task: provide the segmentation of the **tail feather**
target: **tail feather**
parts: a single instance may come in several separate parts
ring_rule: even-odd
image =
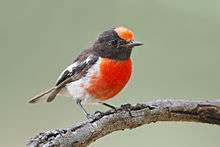
[[[50,102],[54,100],[57,94],[61,91],[62,87],[57,87],[52,91],[51,92],[47,99],[47,102]]]
[[[43,101],[51,102],[56,96],[59,92],[59,90],[57,93],[57,88],[55,87],[52,88],[34,97],[29,100],[29,103],[37,103]]]

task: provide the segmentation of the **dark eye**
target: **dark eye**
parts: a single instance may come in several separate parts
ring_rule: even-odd
[[[112,47],[116,47],[117,48],[121,46],[122,45],[127,44],[127,42],[122,40],[112,40],[108,42],[107,41],[108,46]]]
[[[108,45],[111,46],[116,47],[118,45],[118,41],[116,40],[112,40],[108,42]]]
[[[107,44],[109,47],[117,47],[118,41],[116,40],[110,40],[112,41],[108,41]]]

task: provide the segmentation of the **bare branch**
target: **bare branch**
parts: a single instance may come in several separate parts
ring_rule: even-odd
[[[137,104],[136,106],[132,106],[129,104],[123,105],[115,111],[116,110],[111,110],[104,112],[100,114],[95,114],[94,118],[85,121],[81,123],[68,128],[48,131],[41,133],[35,137],[30,139],[27,144],[28,147],[42,147],[40,146],[49,147],[61,146],[70,147],[83,147],[87,146],[98,139],[102,137],[115,131],[135,128],[140,126],[146,124],[159,121],[176,121],[197,122],[213,124],[220,125],[220,100],[205,101],[201,101],[167,100],[160,100],[162,101],[149,102],[142,104]]]

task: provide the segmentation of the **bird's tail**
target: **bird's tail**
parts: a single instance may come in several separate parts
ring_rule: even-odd
[[[60,89],[56,87],[52,87],[52,88],[38,95],[37,95],[29,100],[29,103],[34,103],[43,102],[47,101],[45,102],[50,102],[55,99],[56,95],[59,93]]]

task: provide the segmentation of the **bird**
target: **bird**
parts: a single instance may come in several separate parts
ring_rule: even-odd
[[[125,86],[128,82],[131,76],[132,72],[132,63],[131,54],[134,47],[143,45],[143,43],[135,40],[134,34],[129,28],[122,26],[118,26],[116,27],[112,27],[99,34],[97,38],[92,45],[80,53],[78,57],[65,69],[61,73],[55,83],[53,87],[30,99],[28,103],[37,103],[42,101],[51,102],[54,100],[57,95],[69,97],[73,98],[79,107],[85,114],[89,119],[90,115],[84,107],[84,104],[89,103],[99,103],[111,108],[115,109],[115,107],[105,102],[103,102],[112,98],[120,92]]]

